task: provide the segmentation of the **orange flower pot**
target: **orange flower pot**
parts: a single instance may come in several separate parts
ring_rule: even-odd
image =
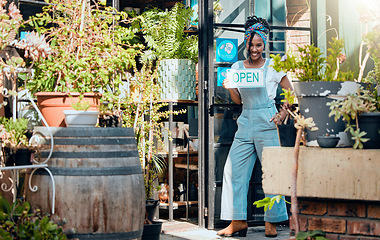
[[[65,120],[64,110],[72,110],[71,104],[79,102],[79,97],[80,93],[72,93],[50,92],[40,92],[35,94],[37,98],[37,104],[42,114],[50,127],[66,127]],[[90,108],[87,110],[98,110],[100,103],[101,94],[97,93],[83,93],[83,98],[82,102],[87,102],[90,104]]]

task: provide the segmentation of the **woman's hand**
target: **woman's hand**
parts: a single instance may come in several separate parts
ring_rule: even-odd
[[[240,94],[237,88],[228,88],[229,84],[229,79],[227,78],[225,78],[223,82],[223,86],[224,88],[229,90],[231,98],[236,104],[241,104],[241,101]]]
[[[226,89],[228,89],[229,81],[228,77],[227,79],[226,77],[223,82],[223,87]]]
[[[279,125],[283,123],[285,118],[286,118],[288,114],[287,109],[289,107],[287,103],[284,103],[284,104],[281,108],[280,112],[277,113],[269,120],[272,121],[277,125]]]

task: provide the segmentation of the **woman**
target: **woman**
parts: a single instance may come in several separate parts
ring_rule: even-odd
[[[270,59],[264,59],[262,55],[264,50],[270,28],[266,20],[255,16],[248,17],[245,27],[246,31],[244,37],[248,54],[247,60],[237,62],[232,65],[231,69],[264,68],[265,87],[259,88],[229,88],[231,99],[238,104],[243,104],[243,110],[237,121],[238,128],[225,165],[223,179],[221,219],[228,220],[232,220],[230,225],[225,229],[218,231],[217,235],[224,236],[231,236],[236,233],[243,237],[246,236],[247,228],[247,197],[249,182],[255,163],[257,157],[261,160],[263,147],[270,146],[279,146],[279,141],[275,123],[278,123],[279,119],[274,117],[277,111],[275,107],[274,100],[278,84],[285,89],[292,89],[290,82],[285,73],[281,72],[277,72],[272,68]],[[266,211],[264,216],[265,226],[265,235],[268,237],[277,237],[276,223],[284,221],[288,219],[286,207],[284,200],[279,203],[275,203],[271,210]],[[229,80],[225,79],[223,83],[223,87],[227,88]],[[283,118],[287,113],[282,110],[279,115]]]

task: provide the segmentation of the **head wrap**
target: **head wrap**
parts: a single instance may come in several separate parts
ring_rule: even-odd
[[[267,41],[269,31],[263,24],[258,22],[251,26],[245,31],[244,39],[246,42],[248,38],[249,40],[250,35],[254,32],[257,33],[263,40],[265,46]]]

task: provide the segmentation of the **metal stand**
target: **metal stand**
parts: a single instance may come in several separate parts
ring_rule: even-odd
[[[173,132],[173,113],[172,115],[173,109],[173,103],[171,100],[169,103],[169,113],[170,111],[169,118],[169,149],[168,147],[169,153],[168,159],[169,161],[169,170],[168,168],[169,174],[169,221],[172,222],[173,220],[173,196],[174,198],[173,189],[173,178],[174,180],[173,173],[174,168],[173,165],[173,145],[171,137],[171,133]]]
[[[0,179],[4,178],[3,177],[3,172],[1,171],[10,170],[11,173],[12,183],[11,187],[7,187],[6,183],[1,184],[1,190],[5,192],[9,192],[13,189],[15,192],[13,195],[13,201],[16,201],[17,189],[17,188],[19,184],[19,171],[25,169],[33,169],[33,170],[30,175],[29,180],[29,189],[33,192],[35,192],[39,189],[36,185],[32,187],[31,182],[32,177],[36,170],[41,169],[43,169],[47,171],[51,177],[53,189],[52,204],[52,214],[54,214],[55,200],[55,184],[53,176],[51,172],[48,168],[48,164],[36,164],[32,165],[14,166],[4,167],[0,167]]]
[[[174,216],[173,211],[175,207],[173,203],[174,194],[173,187],[174,181],[174,177],[173,170],[174,172],[173,153],[173,142],[171,138],[171,134],[173,131],[174,120],[173,119],[173,108],[174,104],[180,104],[178,103],[187,104],[198,104],[194,101],[188,100],[168,100],[168,108],[170,113],[169,116],[169,130],[168,153],[168,173],[169,182],[168,180],[169,188],[169,197],[168,201],[169,222],[173,221]],[[188,208],[190,204],[188,197],[189,191],[189,153],[189,147],[188,145],[187,158],[187,176],[186,197],[186,219],[188,219]],[[189,142],[189,137],[188,140]]]

